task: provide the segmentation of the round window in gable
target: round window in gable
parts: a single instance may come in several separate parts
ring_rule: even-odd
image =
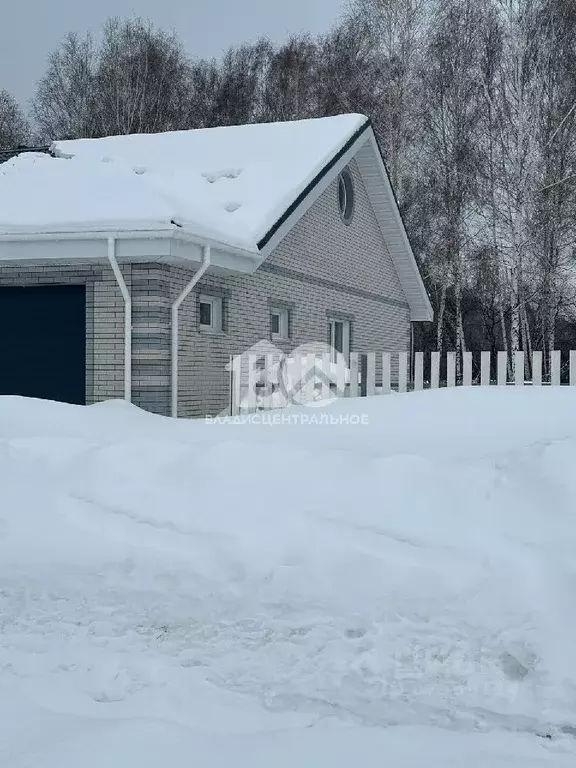
[[[347,224],[351,222],[354,210],[354,187],[352,177],[348,170],[344,169],[340,175],[338,181],[338,200],[340,212],[343,221]]]

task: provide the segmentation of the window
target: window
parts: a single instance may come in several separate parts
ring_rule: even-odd
[[[201,331],[219,332],[223,330],[222,319],[222,298],[205,295],[201,295],[199,301],[199,323]]]
[[[212,326],[212,306],[211,302],[200,302],[200,324],[206,326]]]
[[[342,354],[348,365],[350,350],[350,322],[346,320],[334,319],[329,321],[329,341],[331,349],[331,358],[334,364],[337,360],[338,354]]]
[[[348,170],[344,169],[340,175],[338,181],[338,202],[341,216],[344,223],[348,224],[351,222],[354,210],[354,188],[352,176]]]
[[[272,308],[270,318],[271,326],[271,334],[272,338],[285,339],[289,338],[289,309],[278,309]]]

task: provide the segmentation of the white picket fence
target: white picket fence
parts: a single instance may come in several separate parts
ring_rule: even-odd
[[[570,351],[568,359],[569,369],[562,376],[562,356],[560,350],[551,353],[545,367],[543,352],[534,351],[528,361],[524,352],[515,352],[510,359],[506,352],[497,352],[495,360],[490,352],[466,352],[458,358],[455,352],[445,352],[444,360],[439,352],[416,352],[411,365],[408,353],[373,352],[367,354],[351,353],[348,366],[341,354],[333,363],[329,354],[309,354],[304,356],[248,355],[245,359],[235,358],[231,360],[230,402],[232,414],[250,411],[280,408],[295,404],[336,397],[357,397],[409,392],[442,387],[507,385],[524,386],[561,385],[563,379],[572,386],[576,386],[576,351]]]
[[[554,386],[561,386],[562,359],[560,350],[555,350],[550,355],[547,378],[544,377],[544,357],[542,351],[534,351],[529,360],[523,351],[515,352],[509,365],[509,355],[503,351],[497,352],[496,363],[496,379],[492,378],[492,356],[490,352],[475,353],[479,359],[479,375],[473,376],[474,352],[465,352],[461,357],[461,378],[457,381],[456,371],[457,367],[457,357],[455,352],[446,352],[446,386],[453,387],[459,384],[466,386],[478,385],[483,386],[513,384],[517,386],[531,385],[540,386],[547,384]],[[426,385],[423,374],[424,366],[424,353],[416,352],[414,358],[414,373],[413,390],[423,390]],[[440,388],[440,353],[433,351],[430,355],[430,379],[428,386],[432,388]],[[576,351],[570,351],[569,356],[569,385],[576,385]]]

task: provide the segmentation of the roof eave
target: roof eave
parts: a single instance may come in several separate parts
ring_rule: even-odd
[[[98,240],[111,238],[125,240],[158,239],[170,239],[181,240],[203,246],[209,246],[215,249],[255,260],[255,269],[262,259],[261,254],[257,251],[221,241],[214,238],[205,237],[195,234],[177,226],[163,227],[140,227],[120,228],[116,225],[104,225],[96,227],[78,226],[69,226],[61,228],[48,227],[43,229],[38,227],[30,228],[21,227],[0,232],[0,242],[33,242],[71,240],[83,241],[88,240]]]
[[[410,319],[414,322],[431,322],[434,318],[434,312],[413,250],[411,245],[397,199],[391,183],[390,177],[370,121],[367,117],[365,122],[342,147],[298,196],[258,244],[262,254],[262,261],[269,255],[338,174],[366,144],[370,143],[373,155],[378,165],[379,174],[387,195],[392,204],[395,223],[403,244],[403,252],[411,267],[416,289],[416,298],[412,298],[404,287],[410,310]]]
[[[418,289],[419,299],[417,305],[407,297],[410,305],[411,315],[411,320],[415,322],[431,322],[434,318],[434,312],[410,241],[397,197],[391,182],[390,175],[373,128],[370,125],[369,137],[386,189],[394,203],[394,217],[403,242],[405,250],[413,268],[415,278]]]

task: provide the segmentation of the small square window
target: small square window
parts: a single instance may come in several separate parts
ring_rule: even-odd
[[[221,332],[223,328],[222,323],[222,298],[205,295],[201,295],[199,299],[199,320],[200,330],[204,331]]]
[[[289,339],[289,311],[286,309],[272,309],[270,318],[272,338],[283,339]]]

